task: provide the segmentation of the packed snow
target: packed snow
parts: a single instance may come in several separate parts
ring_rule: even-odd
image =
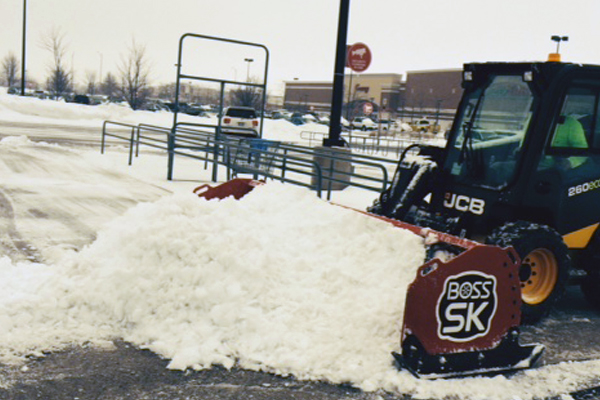
[[[509,377],[424,381],[393,368],[391,352],[399,349],[399,333],[406,288],[425,256],[423,238],[367,216],[320,200],[309,190],[274,182],[258,187],[242,199],[204,200],[192,194],[193,183],[185,190],[156,193],[156,186],[168,187],[161,173],[151,181],[148,174],[135,179],[146,180],[157,200],[140,202],[120,215],[97,221],[95,239],[80,248],[41,249],[41,254],[54,254],[34,262],[0,258],[0,363],[22,363],[27,355],[39,355],[75,344],[94,343],[101,346],[118,337],[170,360],[169,369],[204,369],[213,365],[234,366],[308,379],[350,384],[367,391],[383,390],[419,398],[500,399],[531,399],[559,395],[596,384],[600,376],[600,361],[565,363],[521,372]],[[112,153],[102,156],[83,149],[63,149],[56,145],[48,171],[67,163],[72,174],[69,191],[93,181],[103,185],[110,181],[121,194],[140,190],[128,170],[111,165]],[[81,106],[0,95],[0,120],[63,124],[75,123]],[[88,107],[81,114],[82,124],[105,119],[135,119],[135,112]],[[37,157],[44,153],[46,144],[36,144],[25,138],[0,140],[0,151],[17,151]],[[20,181],[4,176],[0,184],[16,189]],[[299,128],[289,126],[284,135],[299,135]],[[101,208],[88,205],[90,212],[101,212]]]

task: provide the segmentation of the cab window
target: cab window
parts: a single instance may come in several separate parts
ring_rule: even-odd
[[[575,84],[568,90],[563,100],[559,115],[555,118],[555,122],[552,134],[547,146],[545,154],[540,163],[539,170],[553,169],[565,174],[565,177],[577,177],[584,173],[583,167],[595,168],[596,162],[600,162],[600,133],[598,105],[600,94],[600,86],[592,86],[588,82],[585,87]]]
[[[557,120],[552,138],[551,145],[552,148],[574,149],[587,149],[593,137],[594,119],[597,97],[597,93],[591,89],[579,88],[574,87],[570,89],[565,98],[561,112]]]

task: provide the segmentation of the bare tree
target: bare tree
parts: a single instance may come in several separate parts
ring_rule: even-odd
[[[11,87],[15,86],[19,78],[18,75],[19,63],[17,57],[11,51],[4,59],[2,65],[2,77],[7,86]]]
[[[134,110],[142,107],[150,93],[149,81],[150,69],[149,63],[146,56],[146,48],[132,40],[127,57],[123,58],[120,68],[121,90],[122,94],[125,99]]]
[[[96,73],[93,71],[86,71],[86,73],[85,84],[87,93],[92,95],[96,94],[97,88],[96,77]]]
[[[116,99],[120,90],[119,85],[116,78],[111,72],[107,73],[105,78],[101,85],[100,89],[102,94],[106,95],[112,100]]]
[[[49,34],[49,35],[43,38],[41,44],[43,48],[49,51],[52,55],[52,64],[49,70],[49,75],[47,79],[47,88],[52,94],[56,98],[64,95],[72,90],[72,72],[69,72],[65,64],[65,57],[67,52],[67,48],[64,39],[64,34],[58,29],[54,28]]]
[[[253,86],[246,86],[244,85],[237,89],[232,90],[230,93],[230,100],[232,105],[252,107],[258,110],[262,107],[262,94],[261,90],[257,87]],[[251,82],[256,83],[252,79]]]

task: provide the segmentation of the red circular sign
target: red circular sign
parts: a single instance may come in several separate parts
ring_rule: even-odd
[[[366,70],[369,66],[372,59],[372,55],[370,50],[364,43],[356,43],[349,47],[347,57],[348,65],[353,71],[358,72],[362,72]]]

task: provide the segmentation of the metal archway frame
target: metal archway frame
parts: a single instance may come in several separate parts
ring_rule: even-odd
[[[218,83],[220,84],[220,94],[219,115],[222,116],[225,88],[226,84],[256,87],[262,89],[262,97],[260,115],[260,122],[259,137],[262,137],[264,123],[264,112],[266,104],[267,92],[267,82],[269,62],[269,51],[267,47],[261,44],[230,39],[191,33],[187,33],[182,35],[179,41],[177,68],[174,117],[171,132],[169,136],[168,145],[169,152],[168,157],[168,180],[172,180],[174,159],[174,151],[176,144],[176,132],[178,123],[179,101],[181,80],[185,79]],[[219,79],[183,74],[181,72],[182,67],[183,45],[186,38],[206,40],[235,44],[242,46],[248,46],[260,48],[265,51],[265,63],[263,79],[262,83],[257,83],[243,82]],[[219,118],[218,125],[216,131],[216,138],[219,139],[221,134],[221,118]],[[216,181],[216,168],[213,168],[213,181]],[[214,152],[218,152],[217,146]]]

